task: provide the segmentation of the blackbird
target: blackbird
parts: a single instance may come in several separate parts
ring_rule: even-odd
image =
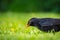
[[[33,18],[29,19],[29,20],[27,24],[27,27],[31,26],[36,27],[40,30],[44,32],[54,32],[52,33],[59,32],[60,30],[60,19],[58,18]]]

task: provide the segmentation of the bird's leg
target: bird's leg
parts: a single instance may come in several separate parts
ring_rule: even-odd
[[[51,32],[54,34],[52,35],[55,35],[55,30],[53,28]]]
[[[53,35],[55,35],[55,31],[53,31]]]

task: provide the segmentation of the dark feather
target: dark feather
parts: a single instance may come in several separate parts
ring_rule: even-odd
[[[28,25],[31,26],[37,27],[39,30],[46,32],[51,32],[51,31],[55,32],[59,32],[60,30],[60,19],[54,18],[32,18],[28,21]]]

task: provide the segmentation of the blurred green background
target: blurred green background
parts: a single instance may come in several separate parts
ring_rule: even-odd
[[[60,10],[60,0],[0,0],[0,11],[8,11],[21,12],[58,12],[59,14]]]
[[[54,36],[53,33],[46,33],[41,31],[34,27],[25,28],[27,27],[25,27],[29,19],[34,17],[39,18],[60,18],[60,0],[0,0],[0,40],[60,40],[60,32],[57,32]]]

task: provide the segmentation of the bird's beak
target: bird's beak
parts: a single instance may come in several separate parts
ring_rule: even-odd
[[[27,24],[26,27],[27,28],[30,26]]]

